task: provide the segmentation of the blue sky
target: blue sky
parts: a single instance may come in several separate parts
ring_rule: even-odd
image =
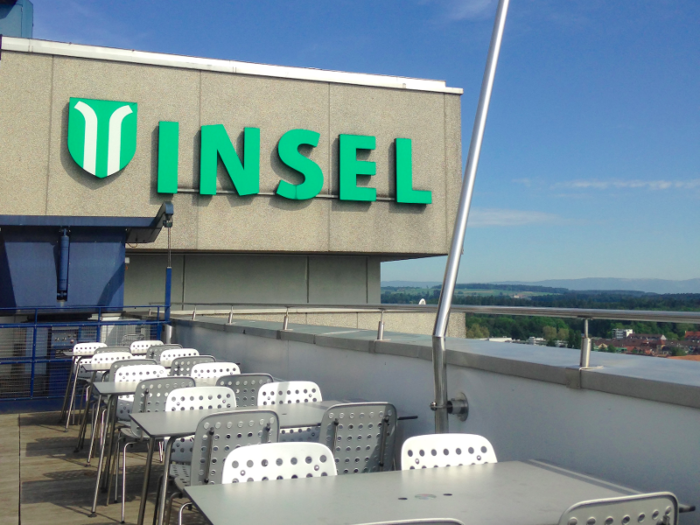
[[[698,231],[700,214],[700,4],[697,0],[637,0],[633,2],[594,0],[512,0],[482,153],[459,278],[461,282],[597,277],[686,279],[700,277]],[[466,156],[496,5],[495,0],[256,1],[252,2],[155,0],[141,1],[35,0],[35,38],[275,64],[447,80],[449,86],[462,87],[463,161]],[[444,257],[382,264],[382,280],[442,280]]]

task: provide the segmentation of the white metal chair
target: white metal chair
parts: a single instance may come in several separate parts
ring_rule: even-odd
[[[578,502],[563,513],[559,521],[559,525],[606,525],[651,524],[676,525],[678,518],[679,506],[676,496],[669,492],[660,492]]]
[[[147,353],[148,349],[152,346],[163,345],[163,342],[159,340],[139,340],[131,343],[129,348],[132,354],[137,355],[143,355]]]
[[[322,397],[320,389],[316,383],[308,381],[290,381],[288,382],[273,382],[261,386],[258,392],[258,406],[264,406],[280,404],[290,404],[299,403],[318,402],[322,401]],[[311,442],[318,441],[319,431],[319,426],[313,427],[285,428],[280,430],[280,442]]]
[[[203,355],[189,357],[177,358],[172,361],[170,369],[170,376],[191,376],[191,369],[195,364],[214,362],[217,360],[212,356],[204,355]]]
[[[259,390],[258,395],[258,406],[282,404],[317,402],[322,401],[321,391],[319,387],[316,383],[309,381],[291,381],[287,382],[274,382],[263,385]]]
[[[168,350],[178,349],[182,348],[182,345],[176,344],[164,344],[162,345],[156,345],[149,348],[147,352],[147,357],[154,359],[158,362],[160,362],[160,357],[162,353]]]
[[[169,349],[164,351],[158,356],[160,364],[166,368],[170,368],[174,359],[185,357],[191,357],[198,356],[199,352],[195,349],[191,348],[180,348],[178,349]]]
[[[247,374],[240,374],[218,377],[216,384],[218,386],[225,386],[231,388],[235,394],[238,407],[257,406],[258,391],[263,385],[274,382],[273,376],[266,374],[258,374],[251,373]]]
[[[481,464],[488,463],[497,463],[497,458],[495,452],[490,442],[482,436],[471,434],[432,434],[412,437],[406,440],[402,446],[401,459],[401,470]]]
[[[393,460],[397,418],[395,408],[391,403],[373,402],[371,403],[356,403],[338,404],[329,408],[324,415],[319,432],[320,436],[319,441],[329,447],[333,452],[338,474],[373,472],[391,470]]]
[[[332,453],[328,447],[319,443],[269,443],[238,448],[230,453],[225,460],[222,476],[222,483],[229,483],[331,476],[335,476],[337,473]]]
[[[221,362],[216,361],[212,362],[199,363],[192,366],[190,375],[194,378],[198,385],[215,385],[218,378],[224,376],[240,374],[240,370],[237,364],[232,362]]]

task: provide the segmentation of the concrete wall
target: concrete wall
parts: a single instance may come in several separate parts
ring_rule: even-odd
[[[476,343],[487,348],[508,348],[515,357],[522,350],[523,359],[500,360],[501,374],[470,367],[448,364],[448,395],[453,398],[459,391],[466,394],[471,408],[466,423],[450,417],[450,431],[483,434],[493,443],[499,461],[539,459],[642,491],[671,490],[684,503],[697,504],[700,467],[697,437],[700,433],[700,411],[696,408],[589,390],[577,390],[552,382],[517,377],[520,369],[529,367],[532,353],[543,351],[525,346],[500,343]],[[428,405],[433,399],[432,364],[423,356],[393,355],[323,346],[317,337],[315,343],[235,333],[196,323],[175,324],[176,342],[226,360],[241,362],[243,372],[267,372],[282,378],[318,382],[325,399],[359,398],[391,401],[401,413],[418,415],[418,420],[401,422],[401,437],[434,432],[433,417]],[[700,524],[700,515],[696,512],[682,515],[681,524]],[[555,351],[548,369],[556,370],[558,356],[569,353],[575,363],[575,351]],[[250,332],[265,330],[251,327]]]
[[[324,254],[434,255],[447,253],[458,199],[461,169],[460,102],[457,94],[364,86],[236,74],[80,58],[3,50],[0,77],[0,204],[1,214],[154,216],[162,201],[172,199],[176,209],[172,240],[174,250]],[[261,192],[275,192],[280,179],[298,183],[298,176],[280,162],[275,149],[280,136],[290,129],[307,128],[321,133],[320,144],[308,154],[323,169],[325,197],[338,194],[338,134],[370,134],[377,137],[377,147],[365,159],[376,162],[377,172],[367,184],[377,189],[378,197],[395,198],[394,139],[401,137],[412,138],[414,189],[431,190],[433,203],[425,206],[383,201],[364,203],[340,201],[336,198],[317,198],[307,201],[291,201],[275,196],[200,195],[194,192],[160,196],[156,191],[158,122],[164,120],[180,123],[179,186],[196,192],[199,186],[200,126],[223,123],[240,153],[243,127],[258,127],[261,131]],[[80,169],[67,150],[68,101],[72,97],[138,102],[137,154],[124,170],[101,180]],[[308,291],[321,302],[334,293],[323,284]],[[220,164],[218,188],[231,192],[234,187]],[[140,249],[164,249],[164,234],[155,242]],[[348,281],[356,282],[354,273],[365,271],[348,264]],[[209,265],[217,263],[191,259],[193,264]]]
[[[344,305],[380,303],[380,258],[368,256],[325,256],[196,254],[177,254],[173,255],[172,302],[229,303],[273,303],[340,304]],[[163,302],[165,290],[165,270],[167,259],[165,254],[129,253],[129,264],[125,273],[125,305],[143,305],[153,302]]]

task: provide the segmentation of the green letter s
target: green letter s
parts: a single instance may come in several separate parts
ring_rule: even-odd
[[[278,145],[278,154],[283,163],[303,175],[305,179],[303,183],[296,185],[281,180],[276,193],[285,198],[293,200],[302,200],[311,199],[321,192],[324,181],[322,170],[315,162],[301,154],[298,150],[300,145],[309,145],[314,147],[318,145],[320,134],[314,131],[302,129],[295,129],[287,132],[280,139]]]

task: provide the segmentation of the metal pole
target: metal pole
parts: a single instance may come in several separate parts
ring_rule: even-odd
[[[430,406],[435,412],[435,433],[449,433],[447,413],[447,397],[446,372],[444,359],[445,349],[445,336],[449,319],[449,315],[462,252],[470,207],[490,101],[506,18],[510,0],[500,0],[498,5],[477,109],[472,134],[458,210],[454,228],[452,241],[445,272],[433,334],[433,357],[435,400]]]
[[[582,340],[580,363],[580,368],[588,368],[590,363],[591,341],[589,337],[589,332],[588,319],[584,319],[584,337]]]

